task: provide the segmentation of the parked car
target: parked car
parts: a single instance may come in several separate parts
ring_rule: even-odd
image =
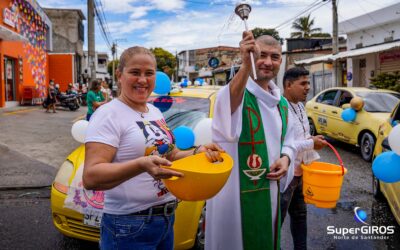
[[[400,98],[400,93],[388,90],[381,90],[365,88],[347,87],[338,87],[324,90],[307,102],[306,109],[310,126],[310,132],[312,135],[319,134],[323,134],[335,139],[360,147],[361,155],[364,160],[369,161],[372,159],[374,149],[378,133],[379,125],[389,118],[390,113],[398,102]],[[344,109],[350,107],[350,102],[352,98],[358,96],[364,100],[364,105],[363,109],[357,112],[356,119],[352,122],[346,122],[341,118],[341,114]]]
[[[392,183],[385,183],[380,181],[373,175],[373,193],[374,197],[378,199],[385,197],[390,207],[392,212],[398,223],[400,226],[400,182]],[[394,109],[389,118],[379,127],[379,131],[374,152],[374,158],[383,152],[392,151],[388,142],[388,136],[394,125],[400,123],[400,102]]]
[[[84,145],[81,145],[67,157],[65,161],[61,166],[52,185],[51,194],[51,206],[53,222],[56,228],[63,234],[70,237],[91,241],[99,241],[99,226],[90,226],[83,214],[71,209],[64,207],[64,203],[67,197],[69,187],[76,174],[78,169],[84,163],[85,150]],[[164,114],[165,119],[171,130],[178,126],[183,125],[193,128],[201,119],[211,117],[216,93],[218,89],[205,89],[198,88],[194,89],[184,89],[181,91],[171,91],[171,94],[167,96],[150,96],[149,101],[159,108]],[[181,201],[176,211],[176,216],[174,229],[175,235],[175,249],[189,249],[193,247],[200,249],[204,247],[205,225],[205,201],[195,202],[189,202]]]

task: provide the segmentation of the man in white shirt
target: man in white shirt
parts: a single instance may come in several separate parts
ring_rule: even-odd
[[[303,68],[295,67],[286,71],[283,79],[284,95],[289,103],[289,111],[293,115],[295,124],[294,129],[295,139],[294,143],[297,153],[294,164],[294,178],[282,195],[281,204],[282,225],[287,212],[289,212],[290,218],[290,226],[293,239],[294,249],[307,249],[307,212],[302,189],[302,173],[301,164],[305,163],[308,164],[320,157],[314,150],[323,148],[327,143],[322,135],[311,136],[307,116],[303,102],[305,101],[310,88],[309,71]]]

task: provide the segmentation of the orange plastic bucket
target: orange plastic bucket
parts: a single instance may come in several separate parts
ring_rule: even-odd
[[[200,201],[209,199],[216,195],[222,188],[225,184],[229,177],[234,163],[230,155],[226,153],[221,153],[221,157],[223,158],[223,162],[210,162],[204,152],[195,155],[183,158],[172,162],[172,166],[167,168],[180,172],[184,174],[182,178],[174,177],[167,179],[162,179],[162,180],[170,192],[176,197],[181,200],[188,201]]]
[[[337,157],[340,163],[340,165],[322,162],[314,162],[309,165],[302,165],[303,173],[303,191],[304,199],[306,203],[312,204],[320,208],[334,208],[336,204],[340,197],[340,192],[343,180],[344,174],[347,174],[347,169],[343,167],[343,162],[340,156],[336,150],[332,145],[328,143],[328,145],[333,151]]]

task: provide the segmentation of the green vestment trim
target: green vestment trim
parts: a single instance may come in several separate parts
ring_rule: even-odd
[[[256,97],[246,89],[244,96],[244,100],[242,114],[242,129],[238,145],[239,159],[240,183],[243,248],[246,250],[256,250],[261,249],[276,250],[280,250],[280,193],[278,184],[278,200],[277,219],[274,223],[272,220],[272,211],[270,193],[270,183],[266,176],[269,171],[269,163],[267,147],[262,120]],[[281,98],[278,107],[282,120],[281,149],[286,132],[287,126],[288,105],[285,99]],[[273,237],[274,233],[273,228],[275,229],[275,240]]]

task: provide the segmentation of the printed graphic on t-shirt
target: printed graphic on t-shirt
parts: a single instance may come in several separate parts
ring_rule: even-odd
[[[157,155],[161,157],[165,157],[165,155],[173,149],[174,138],[165,121],[163,120],[156,121],[137,121],[138,125],[141,129],[145,138],[145,142],[146,146],[145,151],[145,156],[152,155]],[[158,197],[165,195],[169,192],[161,180],[154,180],[154,186],[160,190],[157,194]]]

